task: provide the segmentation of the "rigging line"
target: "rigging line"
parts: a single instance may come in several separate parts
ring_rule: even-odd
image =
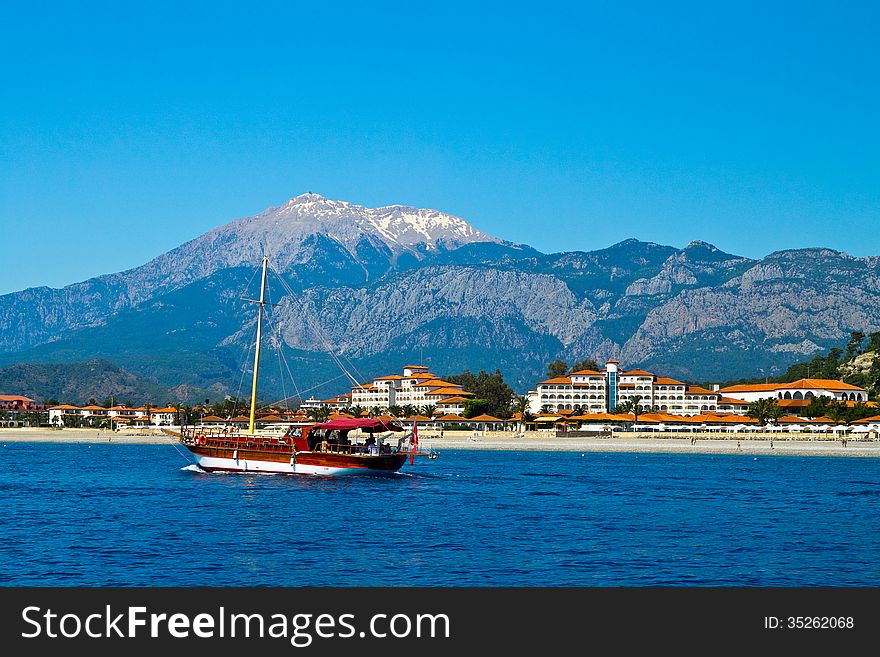
[[[247,372],[245,368],[252,350],[255,346],[255,344],[249,344],[247,349],[242,351],[244,351],[244,355],[240,364],[241,376],[236,395],[235,404],[236,408],[233,410],[237,410],[238,403],[240,399],[244,379]],[[244,288],[243,294],[247,294],[250,287],[257,273],[261,270],[261,266],[256,268],[250,279]]]
[[[285,396],[282,401],[286,404],[289,397],[286,392],[283,376],[284,372],[281,368],[281,360],[283,362],[291,381],[297,396],[301,397],[298,385],[283,350],[284,344],[283,338],[281,334],[281,323],[273,321],[267,312],[266,317],[270,325],[270,333],[277,327],[277,349],[279,356],[279,368],[282,381],[282,391]],[[279,307],[284,300],[283,296],[278,305]]]
[[[301,391],[297,391],[297,395],[301,400],[303,395],[324,386],[337,380],[346,377],[346,374],[341,374],[336,377],[317,384]],[[286,401],[282,399],[275,403]]]
[[[241,396],[241,390],[243,386],[243,381],[247,372],[246,371],[245,366],[248,360],[252,350],[255,346],[254,344],[250,344],[245,352],[244,357],[240,365],[241,375],[239,384],[236,396],[236,406],[237,406]]]
[[[192,464],[192,460],[184,454],[181,451],[178,446],[176,441],[169,438],[169,442],[188,464]]]
[[[282,365],[282,357],[283,344],[281,343],[280,326],[279,322],[276,339],[276,352],[278,359],[279,372],[284,400],[284,407],[289,413],[290,409],[287,403],[287,396],[284,372]],[[267,311],[266,316],[267,323],[269,323],[270,331],[270,337],[275,328],[275,323],[270,319],[270,315]],[[266,291],[271,305],[272,299],[268,284]]]
[[[244,289],[243,294],[247,294],[247,292],[257,273],[261,270],[261,266],[257,266],[255,270],[247,284],[245,285]]]
[[[273,266],[272,268],[290,296],[298,303],[303,312],[302,316],[318,338],[323,343],[325,350],[331,357],[339,368],[344,372],[355,385],[362,385],[346,368],[330,347],[329,343],[320,329],[310,318],[302,302],[287,282],[283,279],[278,271]]]

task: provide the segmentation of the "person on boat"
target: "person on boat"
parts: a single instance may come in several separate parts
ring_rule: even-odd
[[[365,442],[365,446],[367,447],[367,452],[371,454],[378,454],[378,449],[376,445],[376,440],[374,436],[370,436]]]

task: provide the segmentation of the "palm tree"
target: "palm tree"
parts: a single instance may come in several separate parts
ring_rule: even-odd
[[[320,414],[322,409],[318,408],[307,408],[307,414],[309,418],[312,422],[318,423],[321,421]]]
[[[516,395],[514,398],[514,410],[520,414],[520,418],[518,432],[522,434],[523,433],[527,414],[529,409],[530,403],[528,396],[524,395]]]
[[[639,395],[632,395],[629,399],[631,410],[634,416],[634,424],[638,422],[638,418],[640,413],[643,409],[641,404],[643,397]]]
[[[836,422],[844,420],[847,412],[847,407],[845,403],[832,401],[828,405],[826,409],[826,415],[828,417]]]
[[[757,419],[760,424],[765,425],[771,420],[776,420],[784,414],[784,409],[777,405],[776,400],[769,398],[762,398],[750,404],[749,410],[746,412],[746,416],[752,418]]]
[[[433,414],[437,407],[433,404],[427,404],[421,408],[420,412],[425,416],[429,418],[433,418]]]
[[[391,405],[388,410],[389,414],[397,418],[401,417],[405,413],[405,409],[397,405]]]

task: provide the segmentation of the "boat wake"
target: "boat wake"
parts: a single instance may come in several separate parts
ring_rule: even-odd
[[[196,472],[206,474],[208,473],[196,464],[190,464],[179,469],[182,471]]]

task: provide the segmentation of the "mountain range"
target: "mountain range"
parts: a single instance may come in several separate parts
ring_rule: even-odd
[[[248,384],[255,319],[253,304],[241,298],[258,294],[257,267],[264,252],[271,260],[269,343],[260,376],[266,396],[330,396],[350,387],[331,353],[359,380],[399,371],[404,364],[420,360],[439,373],[498,368],[519,392],[527,391],[542,375],[547,361],[618,358],[626,368],[640,367],[673,377],[702,382],[778,373],[795,360],[844,342],[851,330],[880,330],[880,257],[857,258],[826,248],[779,251],[757,260],[725,253],[705,242],[694,241],[682,249],[630,239],[598,251],[548,254],[483,233],[464,220],[438,211],[399,206],[369,208],[308,193],[253,216],[229,222],[137,268],[55,289],[40,287],[0,296],[0,367],[18,363],[74,363],[101,358],[178,396],[240,394]]]

